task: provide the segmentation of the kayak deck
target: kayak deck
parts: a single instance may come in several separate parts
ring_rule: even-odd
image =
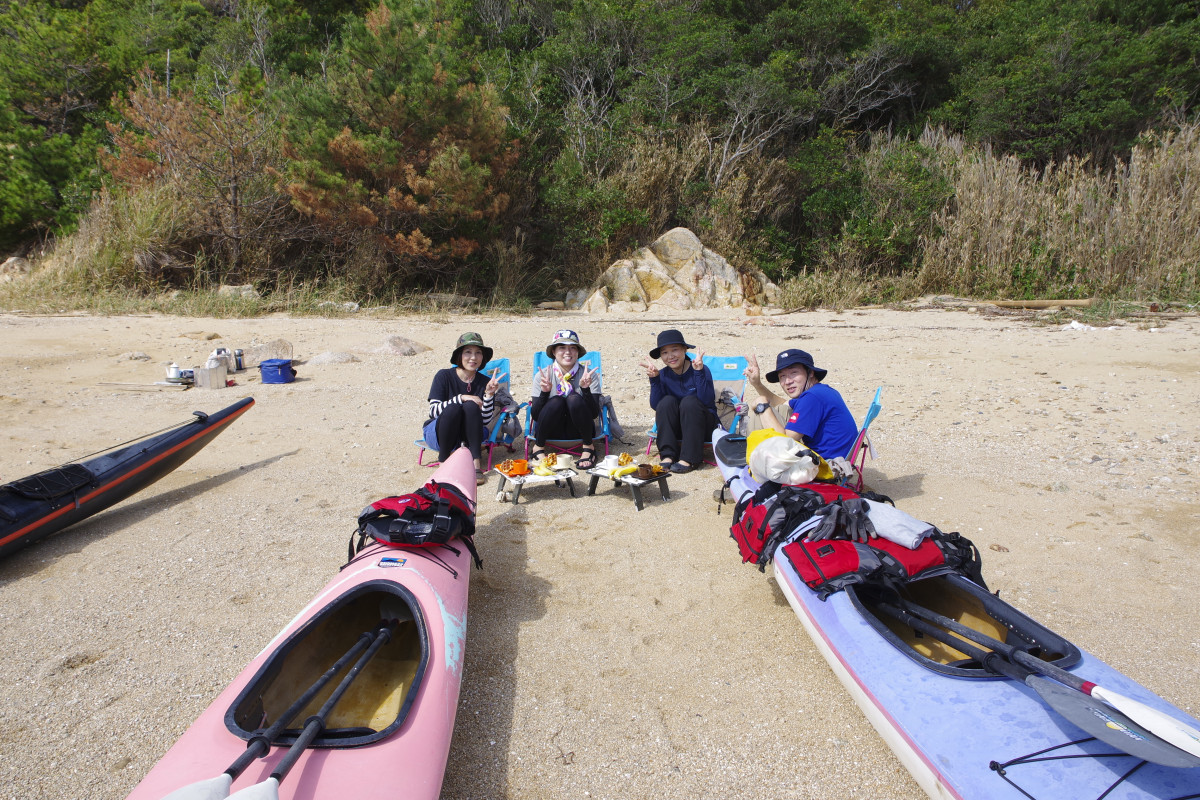
[[[1170,768],[1140,761],[1092,738],[1049,708],[1029,686],[1005,679],[985,680],[963,679],[923,667],[896,647],[881,643],[876,618],[855,608],[849,591],[838,592],[822,602],[783,558],[774,562],[778,584],[836,676],[923,790],[932,798],[962,798],[971,800],[1172,800],[1200,795],[1200,769]],[[1072,672],[1173,715],[1182,713],[1126,676],[1082,650]]]

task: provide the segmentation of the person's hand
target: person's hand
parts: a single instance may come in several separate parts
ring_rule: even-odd
[[[659,375],[659,369],[655,363],[648,358],[643,360],[640,364],[645,370],[649,378],[653,379]]]
[[[595,376],[598,370],[594,369],[588,369],[585,367],[579,383],[580,389],[588,388],[590,390],[594,375]]]
[[[473,402],[482,409],[483,399],[477,396],[468,394],[460,394],[460,402],[464,404],[467,402]]]
[[[703,369],[704,365],[703,360],[704,355],[704,351],[698,351],[692,361],[692,367],[698,371]]]
[[[503,378],[507,377],[507,373],[497,376],[498,368],[493,371],[491,378],[485,388],[484,393],[484,398],[489,398],[494,397]]]
[[[550,367],[546,367],[538,371],[538,386],[539,392],[549,392],[551,388]]]
[[[761,374],[756,354],[748,354],[746,358],[748,365],[744,372],[744,376],[752,385],[757,387],[761,385]],[[766,402],[766,398],[760,398],[760,402]]]

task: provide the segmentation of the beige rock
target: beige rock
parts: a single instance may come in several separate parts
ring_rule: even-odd
[[[249,284],[239,285],[223,285],[218,286],[217,293],[220,296],[224,296],[254,299],[258,299],[260,295],[253,285]]]
[[[377,349],[376,352],[386,354],[406,356],[412,356],[422,352],[426,352],[431,350],[431,348],[423,344],[399,335],[387,336],[382,346]]]
[[[5,260],[0,266],[0,274],[13,275],[24,275],[29,274],[32,270],[32,263],[28,260],[21,257],[14,256]]]
[[[683,310],[706,308],[739,307],[746,301],[766,305],[777,300],[777,287],[759,271],[746,274],[740,273],[722,256],[704,247],[696,235],[683,227],[668,232],[650,245],[635,252],[631,258],[617,261],[601,275],[595,291],[582,305],[590,313],[602,313],[606,311]],[[601,288],[608,292],[602,297],[597,297]]]
[[[675,228],[662,235],[659,239],[652,243],[648,248],[662,264],[672,269],[676,269],[699,257],[704,248],[699,238],[691,230],[684,228]]]

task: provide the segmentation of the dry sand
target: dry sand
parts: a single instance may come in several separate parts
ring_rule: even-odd
[[[868,466],[868,482],[912,514],[971,537],[983,551],[985,576],[1003,597],[1194,714],[1200,713],[1200,588],[1197,477],[1200,472],[1200,318],[1081,332],[1036,326],[1029,318],[950,311],[867,310],[748,319],[729,313],[686,314],[676,320],[586,316],[216,320],[154,317],[0,316],[0,477],[14,479],[253,395],[258,405],[193,459],[131,500],[0,562],[0,798],[123,798],[206,705],[338,570],[357,512],[371,499],[415,488],[429,472],[416,465],[414,446],[429,381],[463,330],[475,330],[516,364],[516,386],[528,386],[531,354],[560,326],[577,328],[586,346],[603,350],[606,382],[637,453],[651,420],[641,360],[661,327],[677,327],[709,354],[809,349],[860,418],[877,385],[884,385],[884,411],[873,427],[880,458]],[[514,508],[481,491],[479,546],[487,568],[472,575],[466,677],[443,795],[449,798],[919,798],[920,792],[833,677],[771,579],[742,563],[710,496],[720,478],[709,468],[672,479],[672,498],[637,513],[629,497],[611,489],[575,498],[545,487],[530,489]],[[242,373],[237,389],[130,392],[98,383],[159,381],[165,363],[198,364],[214,346],[241,347],[279,337],[289,339],[301,361],[326,352],[354,352],[357,363],[300,365],[296,384],[264,386]],[[410,358],[373,353],[393,333],[424,342],[434,350]],[[119,359],[130,351],[146,352],[150,362]]]

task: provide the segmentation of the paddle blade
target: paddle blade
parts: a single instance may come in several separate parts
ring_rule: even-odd
[[[278,790],[279,784],[279,780],[274,777],[270,777],[265,781],[242,789],[229,796],[229,800],[278,800],[279,796]]]
[[[1165,713],[1138,701],[1102,687],[1094,686],[1090,692],[1091,696],[1108,704],[1151,732],[1194,757],[1191,766],[1200,766],[1200,731]]]
[[[230,775],[223,773],[217,777],[187,785],[166,795],[162,800],[223,800],[229,796],[229,792],[232,782]]]
[[[1197,766],[1196,758],[1152,734],[1117,710],[1087,695],[1040,676],[1029,675],[1024,682],[1036,691],[1044,701],[1067,720],[1090,735],[1128,754],[1163,766],[1181,768]]]

